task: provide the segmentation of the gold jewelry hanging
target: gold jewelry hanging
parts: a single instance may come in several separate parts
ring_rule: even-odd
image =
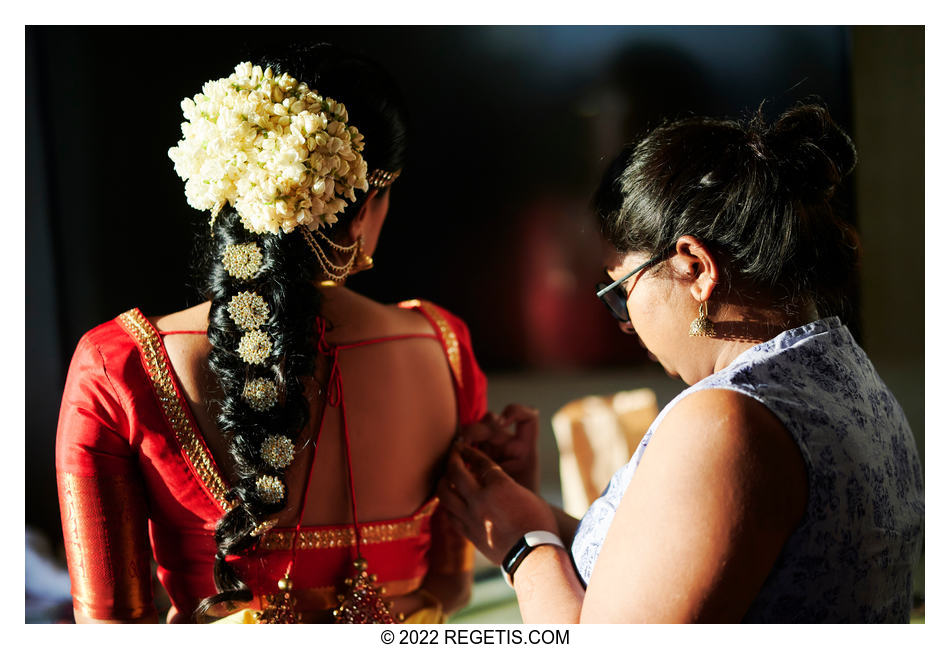
[[[713,336],[715,332],[713,322],[708,319],[708,307],[706,301],[701,301],[699,307],[699,315],[691,324],[689,328],[689,335],[694,337],[701,336],[709,337]]]
[[[350,258],[342,265],[334,264],[324,251],[312,232],[305,226],[302,230],[305,241],[314,253],[324,273],[329,280],[341,283],[348,277],[356,259],[358,242],[347,246],[341,246],[331,240],[318,230],[317,234],[323,240],[328,242],[331,248],[344,253],[350,252]]]
[[[262,624],[292,624],[300,622],[300,614],[295,611],[296,600],[291,594],[293,583],[288,575],[278,581],[278,588],[280,592],[276,594],[263,596],[265,607],[257,617],[257,623]]]
[[[320,230],[318,229],[313,231],[321,240],[325,242],[333,249],[344,254],[351,253],[361,245],[360,241],[355,242],[352,244],[344,246],[335,242]]]
[[[361,234],[357,242],[358,244],[356,256],[356,260],[350,272],[350,275],[363,271],[372,269],[374,265],[374,261],[372,257],[363,252],[363,248],[364,240]]]
[[[384,588],[376,585],[377,575],[368,573],[368,562],[362,557],[358,557],[353,563],[355,574],[344,581],[345,588],[343,593],[338,595],[339,606],[333,611],[334,622],[349,624],[390,624],[398,622],[391,610],[390,605],[382,597],[385,592]]]

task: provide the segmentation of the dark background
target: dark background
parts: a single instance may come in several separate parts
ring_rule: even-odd
[[[478,358],[490,377],[522,372],[594,372],[646,363],[642,350],[621,334],[590,291],[601,275],[599,242],[587,206],[604,166],[626,141],[665,118],[693,114],[736,117],[750,114],[764,100],[771,116],[801,99],[819,96],[859,146],[859,168],[843,195],[846,211],[864,238],[865,262],[847,319],[903,405],[923,446],[923,27],[307,27],[28,27],[26,31],[26,523],[60,540],[52,455],[59,402],[71,352],[84,331],[136,305],[149,315],[175,311],[201,301],[190,285],[189,265],[193,234],[208,217],[189,208],[166,151],[180,138],[180,99],[196,94],[206,80],[227,76],[249,50],[290,40],[336,42],[383,62],[403,90],[414,126],[410,164],[393,188],[391,209],[373,271],[354,278],[352,286],[383,302],[422,296],[446,306],[469,322]]]

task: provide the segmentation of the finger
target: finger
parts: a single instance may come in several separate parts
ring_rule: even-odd
[[[450,487],[447,481],[442,482],[437,492],[440,502],[439,506],[445,518],[453,529],[467,537],[470,537],[467,522],[467,507],[465,503]]]
[[[440,501],[440,505],[447,514],[451,514],[460,518],[466,514],[468,507],[466,503],[452,486],[448,480],[443,479],[440,483],[436,493]]]
[[[505,476],[506,475],[499,465],[483,452],[475,448],[466,446],[459,449],[460,459],[464,461],[468,466],[470,472],[469,475],[478,477],[479,481],[484,485],[494,472]]]
[[[515,424],[515,437],[526,440],[532,446],[538,437],[539,429],[539,410],[520,404],[511,404],[503,410],[501,421],[507,425],[511,423]]]
[[[465,520],[457,516],[453,513],[447,510],[446,513],[446,519],[451,528],[456,532],[460,534],[467,539],[471,540],[473,537]]]
[[[479,421],[484,424],[490,426],[498,426],[499,415],[491,411],[487,411],[486,413]]]
[[[459,437],[466,442],[471,444],[478,443],[491,439],[496,434],[491,422],[483,418],[482,421],[469,424],[461,427],[459,433]]]
[[[480,423],[487,427],[487,430],[482,430],[483,433],[489,433],[479,440],[497,446],[502,445],[512,438],[514,432],[508,429],[508,423],[503,422],[502,418],[492,413],[490,413],[481,419]]]
[[[450,481],[454,486],[454,490],[463,500],[468,501],[480,490],[480,485],[475,477],[478,473],[473,472],[466,464],[463,460],[461,454],[466,449],[471,448],[466,445],[456,445],[452,450],[448,458],[446,466],[446,472],[443,481]]]
[[[526,424],[537,426],[539,418],[539,410],[522,404],[509,404],[502,412],[499,418],[499,424],[506,426],[513,423],[519,426]]]
[[[497,461],[506,455],[506,445],[514,439],[513,432],[498,425],[495,417],[490,413],[479,422],[465,426],[460,429],[459,439],[463,442],[480,449]]]

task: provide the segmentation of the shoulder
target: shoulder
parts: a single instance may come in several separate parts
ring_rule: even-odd
[[[469,341],[470,337],[468,328],[464,320],[447,309],[433,302],[417,298],[403,301],[393,306],[400,311],[414,311],[420,313],[433,324],[435,328],[446,334],[450,332]]]
[[[165,315],[147,318],[158,331],[205,331],[208,326],[211,301],[206,301],[195,306]]]
[[[807,484],[801,459],[788,435],[761,405],[740,393],[710,389],[691,392],[674,404],[656,430],[620,502],[591,575],[583,617],[591,621],[739,621],[767,577],[781,551],[801,519],[807,498]]]
[[[144,316],[135,308],[87,331],[78,342],[70,362],[63,391],[60,418],[60,434],[62,438],[65,423],[69,422],[68,430],[75,430],[77,421],[87,418],[91,415],[100,422],[115,428],[124,417],[123,412],[132,401],[129,394],[141,381],[143,362],[133,333],[136,322],[145,322]]]
[[[448,310],[434,303],[424,300],[414,299],[401,302],[395,307],[402,310],[419,313],[424,316],[441,341],[458,389],[460,418],[460,422],[464,425],[478,420],[484,415],[487,408],[487,380],[477,361],[468,327],[462,319]]]
[[[675,404],[660,423],[641,463],[667,473],[673,471],[680,476],[684,489],[707,489],[711,484],[729,494],[730,501],[746,510],[762,513],[767,517],[758,522],[791,529],[804,513],[808,486],[806,466],[797,444],[778,418],[762,403],[738,391],[726,389],[704,389],[689,393]]]
[[[85,332],[78,342],[73,356],[74,362],[78,359],[87,360],[98,360],[103,363],[107,360],[118,361],[132,354],[138,353],[134,333],[136,326],[147,322],[144,317],[138,309],[131,309]]]
[[[465,362],[475,364],[474,353],[470,332],[464,320],[445,308],[430,301],[418,299],[411,299],[399,303],[394,307],[403,312],[411,312],[421,315],[428,323],[429,330],[435,332],[442,342],[450,361],[454,364]],[[461,371],[461,367],[454,368],[457,373]]]
[[[698,426],[708,431],[717,433],[716,437],[722,437],[721,441],[729,441],[733,443],[749,442],[754,436],[749,434],[752,428],[764,428],[776,436],[785,430],[781,423],[769,409],[757,400],[737,390],[718,387],[709,387],[704,389],[690,390],[673,406],[659,425],[658,432],[663,431],[664,435],[685,435],[686,430]]]
[[[100,374],[111,385],[121,393],[123,385],[137,386],[143,378],[143,371],[157,363],[162,354],[160,337],[151,321],[137,307],[126,311],[86,332],[78,342],[70,364],[69,380],[88,380],[94,374]]]

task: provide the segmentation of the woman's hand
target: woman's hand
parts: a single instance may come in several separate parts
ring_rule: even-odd
[[[539,429],[538,410],[518,404],[511,404],[506,407],[500,416],[490,413],[486,414],[480,422],[464,427],[460,433],[464,441],[482,451],[519,484],[539,495],[539,478],[537,445]],[[509,429],[514,424],[514,430]]]
[[[456,443],[448,459],[446,474],[439,485],[438,495],[453,524],[494,564],[500,564],[505,555],[523,534],[529,531],[544,530],[557,533],[557,524],[550,506],[534,493],[518,483],[484,453],[463,443]]]

